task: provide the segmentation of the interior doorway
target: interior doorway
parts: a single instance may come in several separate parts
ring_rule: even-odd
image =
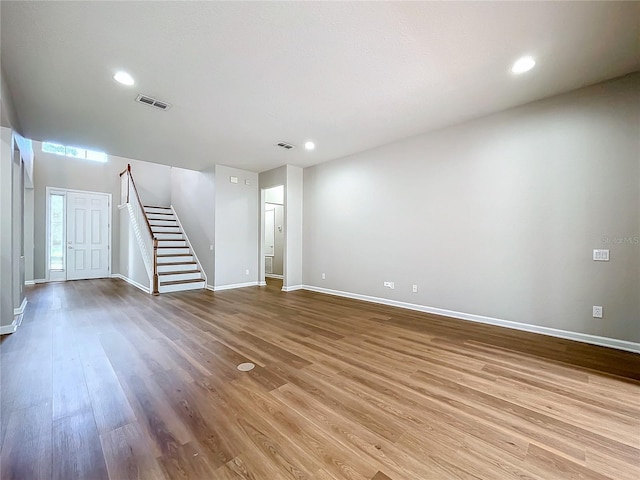
[[[260,256],[261,260],[261,284],[264,285],[267,279],[273,279],[284,280],[285,270],[285,212],[284,185],[280,185],[269,188],[262,189],[261,196],[261,216],[262,220],[261,237],[261,252]]]
[[[88,279],[109,277],[111,273],[111,194],[46,187],[47,202],[46,209],[47,248],[46,253],[47,271],[47,281],[58,281]]]

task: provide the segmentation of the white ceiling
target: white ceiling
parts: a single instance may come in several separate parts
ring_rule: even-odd
[[[286,163],[307,166],[624,74],[640,69],[639,2],[506,2],[132,2],[15,2],[1,1],[1,60],[25,136],[103,150],[111,154],[200,170],[217,163],[261,172]],[[537,68],[517,78],[508,72],[512,62],[524,53],[537,58]],[[165,113],[133,102],[139,92],[173,104]],[[128,70],[138,83],[126,88],[112,81],[116,69]],[[288,151],[273,146],[278,140],[292,143],[299,148]],[[303,149],[304,141],[313,139],[318,147],[312,153]]]

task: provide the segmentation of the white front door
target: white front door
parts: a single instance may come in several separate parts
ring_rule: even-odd
[[[110,241],[109,222],[109,195],[103,194],[66,191],[66,225],[67,257],[66,268],[66,279],[71,280],[100,278],[110,276],[109,256]]]

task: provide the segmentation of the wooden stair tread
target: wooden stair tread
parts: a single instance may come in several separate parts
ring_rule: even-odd
[[[148,205],[144,205],[144,208],[151,208],[166,209],[170,210],[171,208],[172,207],[158,206]]]
[[[153,226],[159,226],[164,227],[171,226],[173,225],[167,225],[151,223],[150,221],[150,225]],[[161,221],[167,221],[176,222],[177,224],[177,220],[175,219],[166,219]],[[156,219],[151,219],[154,220]]]
[[[192,254],[190,253],[186,254],[182,253],[184,254],[158,254],[157,257],[173,257],[188,256],[192,256]],[[158,247],[161,248],[181,248],[181,247]],[[187,247],[183,247],[182,248],[186,248]]]
[[[197,263],[194,261],[186,261],[182,262],[175,262],[161,263],[157,265],[160,266],[167,266],[184,265],[188,265],[192,264],[194,265]]]
[[[162,286],[175,285],[189,283],[193,283],[204,282],[204,278],[198,278],[200,279],[195,279],[183,280],[164,282],[160,282],[161,287]]]
[[[158,246],[158,248],[167,249],[172,249],[170,248],[177,249],[175,248],[180,249],[189,248],[186,246]],[[157,240],[160,241],[162,240]]]
[[[159,276],[168,275],[186,274],[199,273],[200,273],[200,270],[194,269],[196,270],[180,270],[176,271],[160,272],[158,274]]]

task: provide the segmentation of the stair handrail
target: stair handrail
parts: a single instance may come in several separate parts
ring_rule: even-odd
[[[141,216],[144,218],[148,233],[152,242],[153,250],[153,257],[150,262],[153,267],[152,286],[151,290],[153,295],[159,295],[159,280],[157,263],[158,245],[158,239],[153,232],[148,218],[144,210],[144,206],[140,198],[131,170],[131,166],[129,163],[126,169],[120,173],[121,179],[125,174],[127,178],[126,203],[137,211],[136,217]],[[131,186],[133,186],[133,190],[135,194],[135,199],[132,203],[132,197],[130,194]],[[121,199],[124,200],[124,191],[121,194]],[[133,205],[137,204],[137,208]]]

